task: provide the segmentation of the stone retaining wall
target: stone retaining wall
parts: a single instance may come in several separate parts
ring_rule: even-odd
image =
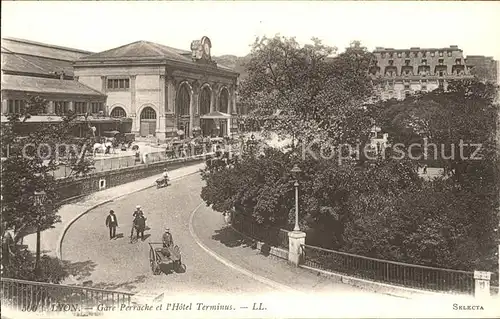
[[[57,191],[60,197],[59,200],[63,202],[85,195],[87,195],[108,188],[124,184],[152,176],[161,174],[165,168],[172,170],[185,166],[204,162],[206,154],[194,157],[176,159],[144,165],[133,166],[107,171],[95,173],[89,176],[81,178],[67,178],[58,180],[59,185]]]

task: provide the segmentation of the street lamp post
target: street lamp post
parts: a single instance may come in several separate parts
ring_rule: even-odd
[[[40,219],[39,212],[37,212],[38,214],[37,219],[36,232],[37,236],[36,247],[35,273],[38,277],[40,270],[40,239],[41,236],[40,231]],[[40,210],[43,205],[45,201],[46,197],[46,195],[45,191],[35,191],[34,194],[34,203],[35,209]]]
[[[295,164],[291,171],[295,179],[294,185],[295,191],[295,222],[294,231],[300,231],[299,222],[299,197],[298,193],[299,183],[298,181],[299,175],[302,171],[301,170],[298,166],[299,165]]]

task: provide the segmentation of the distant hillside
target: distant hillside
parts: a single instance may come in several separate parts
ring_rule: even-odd
[[[239,73],[240,73],[240,78],[239,76],[240,81],[245,78],[247,77],[247,72],[246,72],[244,64],[249,60],[249,56],[242,57],[238,57],[233,55],[222,55],[224,56],[217,57],[213,57],[214,60],[218,63],[225,66],[230,68]]]

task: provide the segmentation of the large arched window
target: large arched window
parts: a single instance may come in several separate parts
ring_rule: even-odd
[[[190,91],[187,85],[188,84],[182,84],[179,90],[176,101],[176,115],[179,116],[189,116],[190,112]]]
[[[145,107],[142,111],[140,116],[141,120],[144,119],[156,119],[156,112],[153,108],[149,107]]]
[[[223,113],[228,113],[229,94],[227,89],[225,88],[223,88],[220,93],[219,102],[219,111]]]
[[[211,95],[211,91],[209,87],[205,86],[206,87],[203,87],[200,97],[200,115],[202,115],[210,113]]]
[[[124,109],[121,107],[114,107],[111,113],[111,117],[115,118],[119,118],[126,117],[126,113]]]

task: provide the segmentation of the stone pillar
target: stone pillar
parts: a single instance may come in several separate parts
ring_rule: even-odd
[[[9,112],[8,107],[8,100],[6,99],[2,99],[2,110],[1,114],[7,114]]]
[[[218,85],[217,85],[215,93],[215,109],[218,111],[220,111],[220,88],[222,88]]]
[[[164,141],[166,137],[166,130],[165,107],[165,103],[166,101],[165,96],[166,90],[165,75],[161,74],[159,79],[159,83],[160,89],[158,105],[159,105],[159,112],[158,121],[159,121],[156,132],[156,136],[160,141]]]
[[[295,265],[298,266],[301,260],[302,252],[301,244],[302,245],[306,244],[305,243],[306,233],[301,231],[292,231],[288,233],[289,241],[289,251],[288,258],[289,262],[290,262]]]
[[[140,126],[140,115],[136,114],[137,110],[136,109],[136,75],[131,75],[130,78],[130,92],[131,96],[130,105],[130,118],[132,118],[132,132],[139,136]]]
[[[231,105],[232,103],[231,110],[231,114],[235,115],[238,114],[237,106],[236,101],[237,103],[237,87],[235,86],[233,86],[231,98],[232,98]]]
[[[218,103],[218,93],[219,85],[217,84],[213,84],[212,87],[211,101],[210,108],[210,112],[213,112],[217,110],[218,108],[217,101]]]
[[[200,125],[199,122],[199,103],[200,97],[199,99],[200,91],[200,84],[197,80],[192,84],[193,88],[193,109],[190,123],[191,131],[191,135],[193,135],[193,129],[198,126]]]
[[[476,299],[477,298],[486,298],[490,297],[490,280],[491,274],[490,272],[478,271],[474,271],[475,287],[475,291],[474,291]]]
[[[73,112],[74,110],[74,103],[73,101],[69,101],[68,106],[68,110],[69,112]]]
[[[176,85],[175,80],[172,76],[168,75],[167,76],[167,95],[166,112],[167,114],[171,114],[175,113],[175,109],[176,89]]]
[[[47,114],[52,115],[55,113],[55,108],[54,101],[49,101],[47,109]]]
[[[194,83],[190,83],[191,85],[189,113],[189,132],[185,132],[185,136],[189,138],[192,134],[194,123],[194,116],[195,112],[194,107],[195,109],[195,88],[196,84]]]
[[[106,94],[107,90],[107,77],[105,76],[101,76],[101,92],[105,94]]]

